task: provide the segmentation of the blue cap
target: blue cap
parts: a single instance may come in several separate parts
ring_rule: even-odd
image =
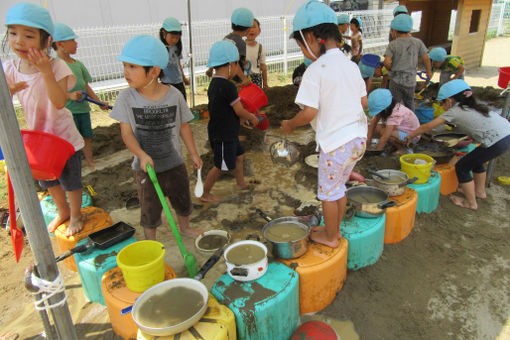
[[[350,19],[348,14],[342,13],[337,15],[337,25],[346,24],[350,23]]]
[[[307,67],[313,63],[314,62],[310,59],[306,57],[304,57],[304,63],[306,67],[307,65]]]
[[[176,18],[170,17],[165,19],[162,25],[162,27],[165,31],[170,32],[182,32],[182,28],[180,23]]]
[[[253,26],[254,16],[251,10],[250,10],[246,8],[237,8],[232,12],[231,19],[231,23],[232,23],[239,26],[247,27],[251,27]]]
[[[393,16],[400,14],[408,14],[408,10],[407,10],[406,6],[400,5],[395,8],[394,8],[393,12]]]
[[[428,53],[431,60],[437,62],[442,62],[446,59],[447,55],[447,51],[444,48],[440,47],[435,47],[437,48],[434,48]]]
[[[401,14],[394,17],[394,18],[391,22],[390,27],[393,29],[397,31],[405,32],[409,32],[412,30],[413,24],[412,17],[407,14]]]
[[[124,46],[119,57],[117,59],[120,61],[142,66],[157,66],[164,70],[168,64],[168,51],[162,42],[152,36],[146,35],[139,35],[130,39]]]
[[[214,67],[238,61],[239,57],[238,49],[232,41],[228,40],[223,40],[214,43],[211,48],[209,54],[209,59],[207,65],[209,67]]]
[[[6,18],[6,25],[22,25],[35,28],[42,29],[53,36],[54,28],[53,22],[49,13],[46,9],[36,5],[29,3],[20,3],[11,7],[7,13]]]
[[[389,89],[376,89],[370,93],[368,99],[369,117],[373,117],[385,109],[391,104],[392,100],[392,95]]]
[[[78,38],[78,34],[77,36],[74,31],[68,26],[64,24],[60,23],[55,23],[54,26],[53,42],[72,40]]]
[[[374,67],[367,65],[362,61],[361,60],[358,64],[362,77],[363,78],[369,78],[373,77],[375,71],[375,67]]]
[[[330,23],[337,25],[337,18],[335,13],[330,7],[323,3],[316,0],[310,0],[299,8],[296,13],[293,20],[293,32],[291,36],[296,32],[319,25],[319,24]]]
[[[471,89],[467,83],[462,79],[455,79],[450,81],[449,81],[441,86],[438,93],[437,100],[442,100],[453,96],[459,93],[467,90],[471,90]]]
[[[354,18],[358,23],[360,28],[364,27],[363,26],[363,22],[361,18],[360,17],[356,17]]]

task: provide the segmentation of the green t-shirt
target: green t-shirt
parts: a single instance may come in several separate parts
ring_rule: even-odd
[[[449,55],[451,56],[447,56],[443,64],[440,69],[443,70],[448,70],[455,73],[458,69],[460,65],[464,65],[464,62],[462,58],[457,56],[453,56]]]
[[[76,78],[76,85],[68,92],[81,91],[86,91],[86,84],[92,81],[92,79],[88,71],[82,62],[76,59],[74,63],[66,63],[69,67]],[[68,100],[66,104],[66,108],[70,110],[73,114],[86,113],[90,112],[90,107],[88,101],[84,101],[80,103],[72,100]]]

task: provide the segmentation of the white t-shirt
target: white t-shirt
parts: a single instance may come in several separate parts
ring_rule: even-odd
[[[307,68],[298,91],[295,102],[302,107],[305,105],[318,109],[318,113],[311,123],[312,127],[315,131],[317,145],[325,152],[330,152],[358,137],[367,138],[367,120],[361,104],[361,98],[367,95],[365,83],[356,64],[349,60],[337,47],[329,50]]]
[[[259,52],[259,45],[261,48],[261,52],[260,57],[259,64],[264,64],[266,63],[265,58],[265,51],[264,47],[257,42],[256,45],[252,46],[246,44],[246,60],[247,60],[251,62],[251,66],[250,73],[254,73],[257,74],[262,72],[260,68],[261,67],[257,67],[257,63]]]

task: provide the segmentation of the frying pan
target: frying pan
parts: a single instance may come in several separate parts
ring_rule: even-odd
[[[445,138],[449,140],[458,139],[459,141],[460,142],[453,146],[455,148],[461,148],[469,145],[472,141],[471,137],[465,140],[459,140],[462,138],[467,136],[466,134],[458,133],[440,133],[442,134],[437,134],[431,137],[436,142],[444,143]]]
[[[418,144],[413,147],[414,152],[423,154],[427,154],[436,160],[437,164],[441,164],[448,163],[455,154],[456,153],[454,149],[443,144],[435,143],[427,143],[425,144]]]
[[[100,230],[95,232],[88,235],[88,241],[83,244],[68,250],[62,254],[58,256],[55,260],[57,262],[61,261],[74,254],[84,252],[92,247],[96,247],[100,249],[106,249],[112,246],[133,236],[135,232],[135,228],[123,222],[119,222],[102,230]]]

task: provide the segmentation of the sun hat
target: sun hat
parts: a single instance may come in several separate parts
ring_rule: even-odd
[[[342,14],[338,14],[337,19],[337,24],[339,25],[344,24],[348,24],[350,21],[349,15],[344,13],[340,13]]]
[[[304,63],[306,67],[307,65],[307,67],[313,63],[314,62],[310,59],[306,57],[304,57]]]
[[[162,42],[152,36],[146,35],[139,35],[130,39],[124,46],[119,57],[117,59],[120,61],[142,66],[157,66],[163,69],[168,65],[168,54],[167,50]]]
[[[319,24],[330,23],[337,25],[338,23],[336,15],[334,11],[330,7],[323,3],[316,0],[310,0],[299,8],[296,13],[293,20],[293,31],[291,34],[291,38],[294,33],[304,29],[310,28],[319,25]]]
[[[449,81],[441,86],[438,93],[437,100],[442,100],[453,96],[457,94],[466,90],[471,90],[470,86],[462,79],[456,79]]]
[[[447,51],[443,48],[441,47],[436,47],[432,49],[431,50],[428,54],[430,59],[436,62],[442,62],[446,59],[447,55]]]
[[[394,17],[394,18],[391,22],[390,27],[395,30],[397,31],[404,32],[409,32],[412,30],[413,24],[412,17],[407,14],[401,14]]]
[[[165,19],[162,25],[162,27],[165,31],[170,32],[182,32],[182,28],[180,23],[177,19],[172,17],[169,17]]]
[[[362,77],[363,78],[369,78],[373,77],[375,71],[375,67],[370,66],[365,64],[361,59],[360,62],[358,64]]]
[[[237,8],[232,12],[231,19],[231,23],[239,26],[246,27],[251,27],[253,26],[254,16],[251,10],[250,10],[246,8]]]
[[[71,40],[74,39],[78,38],[78,34],[77,36],[74,31],[68,26],[64,24],[60,23],[55,23],[54,26],[53,40],[54,42]]]
[[[223,41],[218,41],[213,44],[210,50],[209,55],[209,59],[207,65],[209,67],[214,67],[238,61],[239,59],[239,55],[238,50],[234,43],[228,40],[221,40]]]
[[[401,14],[408,14],[408,10],[407,10],[406,6],[400,5],[396,7],[395,7],[393,11],[393,16],[395,16]]]
[[[368,99],[369,117],[373,117],[385,109],[391,104],[392,100],[392,95],[389,89],[376,89],[370,93]]]
[[[360,28],[364,27],[363,26],[363,22],[361,18],[359,17],[355,17],[357,18],[353,18],[358,22]]]
[[[29,3],[20,3],[11,7],[7,13],[6,18],[6,25],[22,25],[42,29],[51,35],[53,35],[54,27],[53,22],[49,13],[45,8]]]

